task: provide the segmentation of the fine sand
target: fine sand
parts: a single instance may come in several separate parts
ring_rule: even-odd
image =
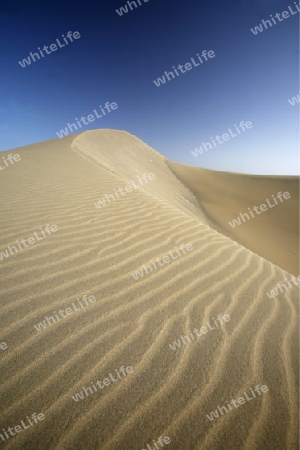
[[[299,179],[295,177],[262,177],[211,171],[173,163],[126,131],[97,130],[29,146],[0,154],[18,153],[22,160],[0,172],[1,218],[0,253],[48,225],[57,224],[57,232],[0,261],[1,279],[1,321],[0,343],[5,342],[8,348],[0,351],[0,434],[36,413],[44,413],[44,420],[0,442],[1,448],[24,450],[156,450],[154,444],[160,436],[168,436],[172,441],[162,448],[172,450],[298,450],[298,310],[299,288],[293,284],[271,300],[265,293],[299,273]],[[233,229],[228,223],[254,205],[258,206],[279,191],[290,191],[290,199]],[[192,250],[136,280],[131,274],[158,257],[162,258],[175,248],[187,243],[192,243]],[[71,397],[122,366],[132,366],[133,372],[76,402]],[[81,299],[85,294],[96,296],[96,301],[38,332],[35,325]],[[231,316],[229,321],[173,351],[169,345],[191,330],[200,329],[220,314]],[[268,391],[211,421],[205,416],[257,386],[267,385]],[[151,171],[156,178],[99,209],[93,203]]]

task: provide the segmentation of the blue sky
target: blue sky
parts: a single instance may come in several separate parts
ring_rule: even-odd
[[[184,0],[149,0],[120,17],[115,10],[126,4],[125,0],[88,0],[84,2],[54,1],[44,4],[38,1],[20,2],[2,2],[0,10],[0,34],[2,45],[1,61],[0,150],[6,150],[36,142],[57,138],[56,133],[77,117],[86,116],[108,101],[118,103],[118,109],[86,126],[82,130],[101,128],[123,129],[132,133],[172,160],[186,164],[220,170],[262,174],[299,174],[299,107],[287,101],[299,93],[299,12],[254,36],[250,29],[291,6],[297,12],[293,1],[271,0]],[[17,63],[39,48],[47,47],[69,31],[79,31],[81,38],[23,68]],[[214,50],[215,57],[159,87],[152,82],[174,67],[189,62],[204,50]],[[190,152],[212,137],[225,133],[241,122],[251,121],[254,127],[195,158]]]

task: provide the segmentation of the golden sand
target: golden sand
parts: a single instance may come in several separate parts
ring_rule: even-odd
[[[297,394],[298,364],[297,328],[299,288],[294,287],[270,300],[266,295],[276,284],[299,272],[298,245],[298,177],[263,177],[217,172],[173,163],[135,137],[123,131],[97,130],[29,146],[4,153],[19,153],[21,160],[0,173],[1,218],[0,251],[48,224],[57,224],[58,232],[1,261],[1,341],[8,346],[0,348],[0,430],[15,426],[35,412],[44,414],[44,420],[1,443],[4,448],[15,450],[129,450],[154,449],[159,437],[169,437],[168,450],[298,450]],[[291,199],[234,229],[227,222],[279,190],[291,192]],[[191,243],[194,250],[136,281],[131,274],[138,268],[184,243]],[[87,307],[38,332],[34,326],[46,316],[65,308],[85,295],[98,299]],[[268,392],[210,422],[206,416],[219,405],[242,396],[257,385],[268,387]],[[143,173],[155,173],[155,179],[98,210],[93,203],[118,187],[127,185]],[[173,351],[169,345],[179,337],[226,314],[231,317],[228,322]],[[130,365],[132,373],[77,402],[72,399],[81,390]]]

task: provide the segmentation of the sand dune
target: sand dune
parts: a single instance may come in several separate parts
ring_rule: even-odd
[[[287,271],[297,276],[299,275],[299,177],[293,176],[267,176],[249,175],[214,171],[177,164],[173,162],[167,162],[174,172],[195,195],[206,214],[207,219],[212,227],[233,239]],[[272,207],[252,218],[247,208],[265,203],[267,198]],[[229,223],[241,213],[248,213],[249,219],[234,228]],[[276,198],[276,193],[281,192],[290,192],[290,198],[282,202],[277,199],[278,205],[276,205],[272,195]]]
[[[0,441],[6,449],[93,450],[155,450],[154,442],[161,436],[168,436],[171,442],[163,447],[172,450],[245,449],[296,450],[298,446],[297,421],[298,352],[297,335],[299,288],[294,285],[271,299],[265,294],[277,284],[291,279],[291,274],[297,274],[298,254],[297,194],[298,182],[295,178],[254,177],[209,171],[175,164],[129,133],[111,130],[97,130],[29,146],[9,152],[21,154],[21,160],[0,173],[2,209],[1,217],[0,252],[52,224],[57,224],[58,231],[0,261],[2,279],[0,343],[5,342],[9,348],[0,351],[1,393],[0,430],[15,426],[35,412],[44,414],[45,419],[15,435]],[[279,191],[291,191],[290,201],[230,231],[227,221]],[[211,421],[206,416],[257,385],[267,385],[268,391]],[[154,173],[155,179],[98,208],[93,203],[146,173]],[[97,300],[82,308],[38,331],[35,325],[78,302],[84,295],[95,296]],[[188,242],[194,248],[162,265],[157,263],[137,280],[131,275],[155,258],[161,258]],[[230,320],[219,325],[173,350],[170,345],[193,330],[213,323],[220,314],[229,316]],[[117,373],[121,376],[98,390],[95,383]],[[121,366],[134,368],[125,376],[121,375]],[[77,393],[82,393],[82,400],[74,401]],[[89,386],[88,396],[83,392]]]

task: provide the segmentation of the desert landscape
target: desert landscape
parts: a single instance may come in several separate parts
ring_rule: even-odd
[[[2,286],[1,295],[0,369],[1,373],[0,445],[7,450],[156,450],[162,448],[181,450],[298,450],[298,317],[299,277],[299,176],[262,176],[213,171],[172,162],[129,132],[109,129],[98,129],[2,152],[0,262]],[[290,192],[290,198],[233,229],[228,223],[254,205],[259,205],[278,192]],[[286,284],[273,299],[266,294],[282,283]]]

